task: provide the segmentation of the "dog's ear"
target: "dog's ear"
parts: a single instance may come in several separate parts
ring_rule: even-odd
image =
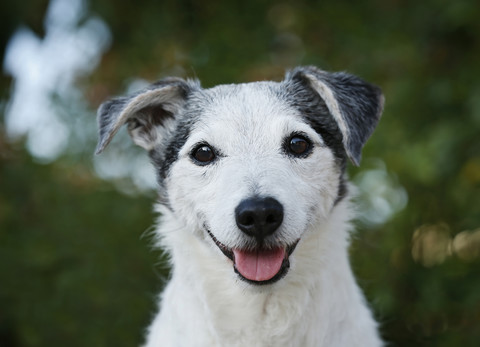
[[[361,150],[375,128],[379,120],[383,110],[384,98],[380,88],[364,81],[357,77],[343,72],[333,73],[323,71],[315,67],[298,67],[287,74],[286,79],[297,81],[314,90],[324,101],[328,109],[335,120],[343,137],[343,145],[348,156],[353,163],[358,166],[361,158]]]
[[[138,145],[148,150],[153,148],[160,134],[160,130],[173,125],[176,115],[182,111],[189,93],[195,88],[199,87],[198,81],[188,81],[178,78],[167,78],[153,84],[141,91],[130,96],[115,98],[103,103],[99,108],[97,113],[97,117],[99,129],[99,141],[96,150],[96,154],[101,153],[110,142],[119,129],[126,123],[128,124],[128,131],[134,142]]]

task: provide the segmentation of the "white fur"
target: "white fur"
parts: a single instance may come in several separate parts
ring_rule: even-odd
[[[381,346],[375,323],[351,271],[348,258],[350,208],[347,197],[335,204],[341,174],[331,150],[325,146],[321,138],[302,118],[296,111],[257,83],[253,85],[240,85],[235,93],[231,93],[206,106],[201,121],[196,124],[182,148],[165,181],[170,207],[158,206],[161,218],[158,231],[159,243],[171,254],[172,276],[159,301],[160,311],[149,328],[146,347],[195,346]],[[245,246],[248,237],[239,230],[235,223],[234,211],[239,202],[254,195],[275,197],[283,206],[285,217],[273,240],[268,242],[288,245],[300,240],[290,259],[291,267],[285,277],[272,284],[257,286],[244,282],[234,273],[232,261],[222,254],[205,230],[207,226],[216,239],[230,248]],[[306,158],[288,158],[280,149],[285,138],[295,132],[306,133],[313,143],[315,150]],[[203,140],[221,151],[223,155],[216,163],[204,166],[195,165],[189,157],[193,147]]]
[[[177,223],[177,219],[166,209],[161,210],[163,214],[162,222],[164,234],[163,243],[170,250],[175,268],[171,279],[161,298],[161,311],[149,329],[147,347],[166,346],[381,346],[376,330],[376,325],[350,270],[347,249],[349,224],[345,221],[349,216],[348,201],[339,204],[334,210],[329,221],[306,234],[291,257],[291,269],[285,278],[267,288],[256,288],[242,282],[232,271],[230,261],[217,251],[215,255],[207,245]]]

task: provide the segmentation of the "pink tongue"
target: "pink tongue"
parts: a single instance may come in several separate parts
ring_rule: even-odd
[[[285,256],[285,249],[280,247],[272,250],[249,251],[233,249],[235,260],[236,269],[240,272],[241,275],[247,279],[254,281],[265,281],[272,278],[280,271],[283,260]]]

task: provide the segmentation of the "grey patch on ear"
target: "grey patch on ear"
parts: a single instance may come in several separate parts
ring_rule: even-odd
[[[308,67],[298,67],[287,74],[286,79],[292,79],[300,75],[309,80],[310,86],[324,101],[330,113],[335,120],[343,137],[343,145],[348,156],[353,163],[358,166],[361,159],[361,152],[364,145],[374,130],[381,116],[383,110],[384,98],[380,88],[365,81],[357,77],[343,72],[333,73],[326,72],[312,66]]]
[[[97,117],[99,129],[99,141],[96,150],[96,154],[101,153],[111,141],[114,136],[123,125],[128,123],[128,131],[134,142],[138,145],[148,150],[152,149],[158,139],[159,133],[159,129],[173,125],[176,115],[180,113],[185,104],[187,97],[192,90],[200,88],[199,82],[195,80],[185,80],[178,78],[167,78],[153,84],[141,91],[130,96],[111,99],[100,106],[97,113]]]

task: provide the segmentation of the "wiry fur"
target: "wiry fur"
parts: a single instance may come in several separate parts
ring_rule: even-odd
[[[330,74],[312,67],[302,67],[291,71],[282,82],[261,82],[202,89],[198,82],[169,78],[133,96],[112,100],[99,109],[100,138],[98,152],[102,151],[122,124],[127,123],[134,141],[148,150],[158,173],[161,221],[157,233],[160,245],[170,253],[172,264],[172,277],[160,299],[160,311],[148,331],[147,346],[381,346],[376,325],[351,272],[348,255],[350,212],[345,171],[347,157],[358,165],[362,147],[377,123],[383,106],[383,98],[379,89],[351,75],[340,73]],[[233,270],[233,262],[224,254],[226,250],[288,247],[297,246],[288,259],[290,266],[285,276],[263,285],[251,284]],[[244,199],[271,197],[282,205],[284,215],[282,223],[274,233],[260,240],[241,231],[235,218],[236,208]],[[310,142],[310,149],[303,157],[289,153],[288,140],[299,134]],[[208,145],[216,154],[208,164],[196,162],[192,154],[199,145]]]

